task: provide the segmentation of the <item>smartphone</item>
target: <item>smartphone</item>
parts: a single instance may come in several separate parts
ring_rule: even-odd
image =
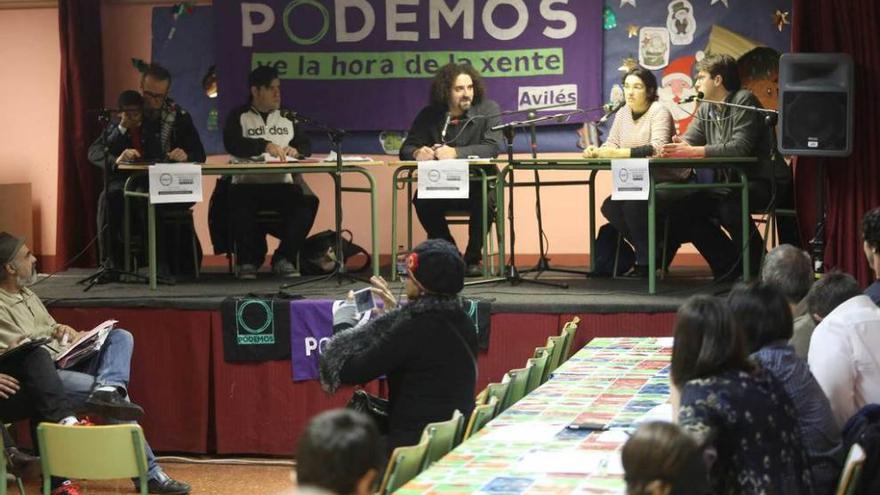
[[[376,307],[370,286],[368,287],[354,292],[354,299],[356,307],[356,311],[359,313],[363,313],[371,310]]]

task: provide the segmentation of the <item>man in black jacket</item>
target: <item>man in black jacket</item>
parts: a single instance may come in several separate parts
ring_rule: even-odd
[[[106,207],[111,210],[114,238],[121,235],[123,204],[122,188],[128,175],[117,170],[119,164],[140,161],[155,163],[160,162],[205,162],[206,154],[190,114],[168,97],[172,81],[171,74],[164,67],[152,63],[141,76],[141,98],[133,91],[124,91],[119,98],[120,115],[119,122],[110,123],[99,138],[89,147],[89,160],[94,164],[107,170],[110,175],[110,185],[105,193]],[[160,273],[171,273],[167,262],[173,258],[187,261],[192,259],[190,235],[177,236],[181,239],[180,245],[173,245],[173,236],[167,235],[162,228],[156,231]],[[161,227],[163,217],[171,213],[191,208],[192,203],[174,203],[156,206],[156,213]],[[136,213],[133,217],[133,232],[146,230],[145,215]],[[110,248],[115,264],[119,265],[121,258],[115,239],[109,239],[108,244],[117,246]],[[141,177],[135,187],[147,189],[146,177]],[[103,227],[103,221],[99,216],[99,227]]]
[[[751,211],[762,211],[772,203],[779,207],[790,207],[793,201],[791,171],[775,148],[771,138],[771,130],[764,124],[764,113],[712,103],[714,101],[759,108],[761,104],[751,92],[741,88],[736,61],[728,55],[710,55],[697,63],[696,87],[706,101],[701,103],[694,119],[683,137],[675,136],[672,143],[664,145],[662,157],[708,158],[715,157],[757,157],[757,163],[746,165],[745,172],[749,182],[749,207]],[[716,277],[732,277],[738,273],[737,266],[743,251],[740,198],[739,189],[718,189],[691,195],[687,201],[689,206],[681,211],[692,212],[715,219],[731,234],[732,242],[727,241],[710,222],[679,219],[678,227],[687,232],[682,236],[691,240],[708,261]],[[754,224],[750,220],[749,249],[752,274],[758,274],[761,256],[764,252],[763,241]],[[779,221],[781,243],[797,244],[796,225],[790,222]],[[718,170],[716,179],[736,178],[730,170]]]
[[[230,217],[234,239],[238,252],[238,277],[244,279],[254,279],[267,251],[266,232],[256,222],[258,211],[269,210],[278,212],[283,220],[279,231],[270,232],[282,241],[272,257],[273,272],[283,276],[297,276],[296,258],[314,222],[319,202],[299,174],[234,175],[230,192]],[[275,68],[262,66],[253,70],[249,75],[250,102],[229,114],[224,129],[224,144],[228,152],[238,159],[264,161],[268,158],[284,161],[287,157],[302,158],[311,155],[310,139],[301,130],[293,117],[281,109],[281,95],[279,74]]]
[[[470,64],[447,64],[438,71],[433,80],[429,105],[421,110],[415,119],[399,154],[401,160],[415,160],[420,161],[478,157],[483,158],[496,158],[501,140],[501,132],[489,130],[500,122],[498,105],[493,101],[485,99],[486,91],[482,78]],[[450,211],[466,211],[470,212],[469,225],[469,239],[464,255],[468,276],[477,276],[482,273],[480,265],[484,240],[482,234],[482,189],[472,185],[468,199],[413,199],[417,215],[429,238],[439,238],[454,243],[445,215]],[[493,166],[486,170],[493,175],[497,170]],[[491,226],[492,218],[491,213],[488,220]]]

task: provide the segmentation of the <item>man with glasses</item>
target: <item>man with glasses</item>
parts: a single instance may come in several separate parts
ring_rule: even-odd
[[[142,162],[156,163],[177,162],[205,162],[206,155],[197,130],[189,113],[184,110],[168,96],[172,81],[171,74],[163,66],[152,64],[142,73],[141,84],[142,99],[138,100],[134,91],[124,91],[119,100],[120,111],[118,123],[110,123],[105,131],[103,139],[96,140],[89,149],[89,158],[92,163],[111,171],[111,185],[107,195],[109,207],[119,214],[111,215],[121,224],[121,213],[123,209],[122,187],[128,175],[118,173],[116,166],[123,163]],[[167,277],[171,273],[167,261],[174,257],[184,262],[192,260],[191,236],[186,233],[177,237],[180,243],[172,244],[174,236],[163,235],[161,219],[169,214],[191,208],[191,203],[156,205],[156,214],[160,218],[157,240],[160,275]],[[144,214],[137,209],[133,219],[133,232],[143,231],[145,224]],[[147,190],[146,177],[141,177],[137,184],[138,188]],[[181,266],[181,272],[196,268]]]
[[[432,82],[429,105],[420,111],[416,117],[400,150],[400,159],[421,161],[476,157],[483,158],[495,158],[498,154],[502,138],[500,131],[491,131],[492,127],[500,123],[498,104],[485,98],[486,91],[482,78],[470,64],[447,64],[437,72]],[[464,255],[467,266],[467,276],[479,276],[482,272],[480,265],[484,240],[482,234],[482,191],[478,184],[472,184],[468,199],[421,199],[415,196],[413,201],[419,220],[426,231],[429,239],[440,238],[455,244],[450,232],[446,214],[451,211],[466,211],[470,212],[469,225],[469,239]],[[487,168],[487,175],[497,173],[495,166]],[[488,220],[491,227],[492,217],[490,213]],[[494,196],[490,195],[490,206]]]

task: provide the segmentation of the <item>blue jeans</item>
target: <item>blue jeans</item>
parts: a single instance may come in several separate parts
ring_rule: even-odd
[[[133,351],[133,337],[130,332],[122,329],[112,329],[109,334],[99,354],[85,366],[86,371],[96,370],[94,373],[79,371],[57,370],[73,410],[82,410],[86,400],[94,388],[98,386],[113,386],[127,390],[130,373],[130,364]],[[149,445],[146,441],[145,446],[149,478],[156,478],[161,470]],[[132,421],[123,421],[106,418],[107,422],[111,424],[136,423]],[[126,393],[126,401],[129,399]]]

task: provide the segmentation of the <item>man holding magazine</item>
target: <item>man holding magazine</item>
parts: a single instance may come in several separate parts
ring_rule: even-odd
[[[85,332],[79,332],[69,326],[57,323],[48,312],[36,294],[26,287],[36,281],[36,260],[22,239],[3,231],[0,235],[0,354],[21,345],[39,339],[50,339],[44,346],[57,364],[57,358],[76,345]],[[122,328],[107,331],[101,348],[77,362],[67,361],[68,369],[58,369],[58,374],[73,409],[94,411],[105,417],[109,422],[132,421],[143,415],[143,409],[128,400],[127,391],[133,347],[133,336]],[[150,447],[145,445],[149,471],[149,493],[189,493],[190,485],[171,479],[157,463]],[[69,490],[61,493],[78,493]]]

